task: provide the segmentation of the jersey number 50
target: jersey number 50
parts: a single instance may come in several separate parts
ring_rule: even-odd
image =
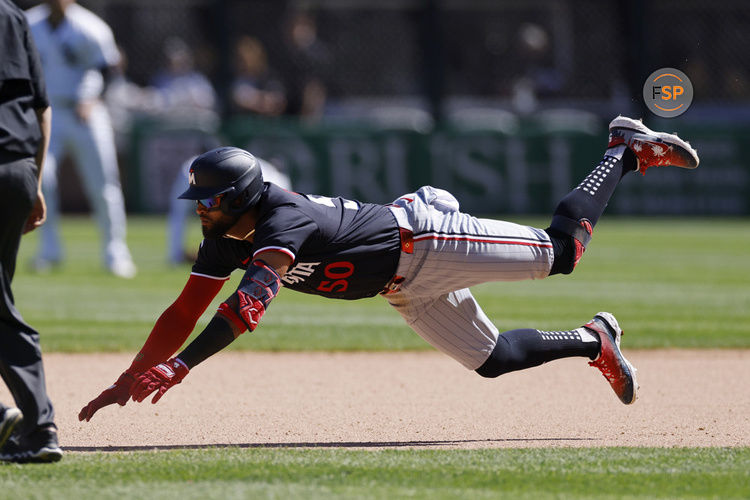
[[[339,261],[327,265],[324,270],[325,275],[330,280],[323,280],[317,288],[317,290],[325,292],[334,293],[343,292],[347,290],[348,284],[347,278],[353,274],[354,270],[354,266],[351,262],[343,261]]]

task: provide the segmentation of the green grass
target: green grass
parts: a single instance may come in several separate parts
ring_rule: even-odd
[[[206,448],[163,451],[70,454],[59,464],[44,466],[0,465],[0,481],[3,498],[105,499],[140,498],[179,499],[228,498],[468,498],[556,499],[673,498],[747,498],[750,494],[750,449],[706,449],[611,448],[560,449],[429,450],[265,449]]]
[[[666,219],[605,217],[596,229],[594,240],[575,272],[569,276],[556,276],[540,281],[484,284],[473,289],[479,302],[501,331],[524,327],[559,329],[576,327],[602,309],[615,313],[626,332],[628,348],[679,347],[750,347],[750,219]],[[188,276],[190,266],[167,267],[165,223],[162,217],[130,217],[128,239],[140,272],[135,280],[119,280],[101,270],[98,238],[92,222],[87,217],[67,217],[62,228],[68,257],[63,267],[47,275],[30,275],[27,264],[36,246],[37,233],[23,238],[14,288],[17,304],[25,318],[41,332],[44,351],[136,351],[142,344],[159,314],[176,298]],[[407,350],[430,349],[380,297],[352,302],[326,299],[285,290],[275,299],[257,331],[242,336],[229,349],[278,350]],[[241,273],[236,272],[198,324],[205,325],[220,301],[230,294]],[[547,219],[524,219],[520,222],[544,227]],[[197,247],[199,226],[191,227],[190,239]]]
[[[575,448],[454,450],[398,449],[351,449],[344,445],[327,448],[190,448],[150,451],[70,452],[58,465],[0,465],[0,498],[100,499],[117,498],[203,499],[208,498],[505,498],[517,499],[620,498],[750,498],[750,448]],[[548,329],[576,327],[600,309],[615,312],[626,330],[627,347],[750,347],[750,230],[749,219],[606,219],[600,224],[585,258],[573,275],[532,282],[487,284],[474,289],[479,301],[501,330],[530,326]],[[165,263],[165,223],[161,217],[130,217],[129,241],[140,271],[136,280],[116,280],[100,269],[97,237],[92,223],[86,218],[66,218],[63,229],[69,257],[63,268],[46,275],[29,274],[26,265],[39,235],[24,238],[14,288],[18,305],[27,320],[40,330],[44,351],[137,351],[159,314],[177,296],[187,278],[190,267],[169,268]],[[259,329],[236,340],[231,349],[312,350],[366,350],[431,349],[379,298],[353,302],[334,301],[287,291],[274,300]],[[205,325],[219,300],[231,292],[228,284],[198,325]],[[544,227],[546,219],[522,219],[523,223]],[[191,240],[198,241],[198,226],[191,228]]]

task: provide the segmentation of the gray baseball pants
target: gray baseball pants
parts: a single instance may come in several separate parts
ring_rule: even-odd
[[[544,230],[503,221],[477,218],[459,211],[458,201],[448,191],[426,186],[393,202],[391,208],[400,226],[413,232],[414,244],[413,253],[401,253],[396,275],[404,278],[398,290],[385,296],[386,300],[402,315],[411,328],[435,348],[449,355],[471,370],[479,368],[487,359],[495,347],[500,332],[484,313],[470,292],[469,287],[490,281],[513,281],[544,278],[548,276],[554,259],[553,249],[549,236]]]

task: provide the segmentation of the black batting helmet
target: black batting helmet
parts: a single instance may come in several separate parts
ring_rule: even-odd
[[[264,189],[263,179],[259,161],[247,151],[234,147],[220,147],[199,155],[192,163],[189,170],[189,188],[177,198],[183,199],[200,200],[224,194],[220,207],[223,212],[234,215],[240,214],[257,203]]]

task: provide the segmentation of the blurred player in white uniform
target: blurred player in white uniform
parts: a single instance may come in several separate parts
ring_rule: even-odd
[[[105,268],[116,276],[127,278],[135,276],[136,270],[126,243],[126,220],[124,200],[120,184],[113,130],[108,112],[100,97],[110,68],[116,66],[120,58],[111,29],[99,17],[71,0],[48,0],[44,3],[27,11],[28,20],[39,51],[47,83],[49,98],[54,110],[50,146],[44,171],[43,186],[48,208],[47,223],[42,227],[40,250],[33,264],[40,270],[62,262],[63,254],[59,231],[60,216],[58,190],[57,163],[68,152],[74,160],[101,233],[103,261]]]

